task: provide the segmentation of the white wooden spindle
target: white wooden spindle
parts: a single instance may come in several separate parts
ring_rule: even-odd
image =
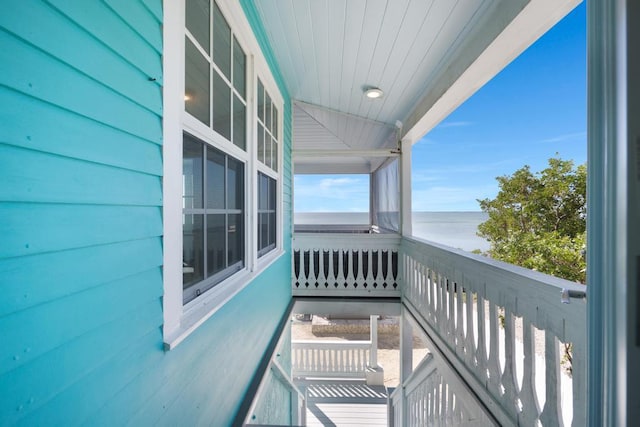
[[[460,283],[453,284],[454,287],[456,303],[456,319],[455,323],[456,345],[456,352],[460,358],[464,358],[464,346],[465,336],[463,314],[463,289]]]
[[[538,419],[540,411],[535,388],[535,345],[533,327],[529,319],[525,316],[523,319],[523,351],[524,355],[523,380],[522,387],[520,395],[520,399],[522,403],[522,420],[524,425],[534,425]]]
[[[504,342],[505,356],[505,365],[501,380],[504,390],[504,394],[503,398],[505,402],[505,407],[511,414],[515,418],[518,412],[516,402],[518,393],[517,389],[515,371],[516,373],[515,362],[515,317],[508,305],[505,311],[504,330],[505,344]]]
[[[558,341],[555,335],[547,330],[545,333],[545,386],[546,396],[544,408],[540,417],[540,420],[543,426],[563,426],[563,421],[560,409],[561,408],[560,401],[561,396],[560,389],[560,362],[558,348]]]
[[[464,348],[465,346],[465,361],[468,366],[475,366],[475,342],[474,313],[474,300],[473,293],[470,288],[466,288],[465,296],[466,300],[465,309],[466,307],[466,334]]]
[[[489,349],[488,367],[489,373],[489,386],[495,396],[499,396],[502,394],[500,377],[499,350],[498,338],[499,336],[499,329],[497,313],[495,304],[489,302],[489,327],[490,333],[489,338],[490,342]]]

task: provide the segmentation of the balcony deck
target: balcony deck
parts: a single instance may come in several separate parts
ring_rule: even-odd
[[[306,391],[307,401],[306,422],[308,427],[333,426],[388,426],[388,392],[385,386],[370,386],[363,380],[314,379],[295,381],[299,388]]]

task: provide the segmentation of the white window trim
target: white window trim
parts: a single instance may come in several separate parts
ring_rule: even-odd
[[[163,330],[165,349],[169,350],[174,348],[274,262],[284,255],[283,236],[283,191],[284,101],[256,39],[239,2],[218,0],[219,6],[247,57],[247,76],[246,98],[248,115],[246,152],[241,149],[218,138],[213,131],[186,112],[184,102],[184,66],[185,0],[164,0],[163,67],[163,229],[163,309],[164,321]],[[245,162],[247,177],[245,184],[245,208],[247,212],[245,227],[245,268],[215,286],[193,301],[183,306],[182,266],[182,141],[184,131],[206,141],[213,146]],[[276,249],[257,259],[257,172],[263,169],[258,164],[255,143],[257,136],[255,91],[258,75],[279,111],[278,124],[280,135],[278,147],[278,173],[265,167],[264,173],[278,180],[277,195],[278,200]]]

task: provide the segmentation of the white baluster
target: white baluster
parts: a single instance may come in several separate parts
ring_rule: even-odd
[[[522,420],[524,425],[534,425],[538,419],[540,410],[535,389],[535,349],[533,327],[529,319],[525,316],[523,319],[523,349],[524,357],[523,378],[522,389],[520,394],[520,398],[522,403]]]
[[[479,290],[477,295],[476,304],[478,328],[477,332],[478,334],[478,342],[476,350],[476,357],[478,369],[474,371],[486,388],[488,384],[487,363],[486,331],[485,318],[486,314],[485,307],[485,301],[483,295],[481,295]],[[484,291],[483,286],[482,289]]]
[[[505,365],[503,374],[501,379],[504,389],[504,395],[503,399],[505,403],[505,408],[515,419],[519,411],[517,405],[517,389],[515,371],[516,373],[515,362],[515,318],[508,304],[505,310]]]
[[[460,358],[464,360],[464,344],[465,336],[463,314],[463,289],[461,283],[457,283],[452,285],[455,291],[456,307],[456,315],[455,330],[456,340],[455,338],[456,346],[456,352]]]
[[[540,420],[543,426],[563,426],[563,421],[560,409],[560,389],[561,385],[560,380],[560,364],[558,348],[558,339],[549,331],[545,329],[545,382],[546,396],[544,408],[540,417]]]
[[[315,286],[317,282],[315,274],[315,270],[314,265],[315,267],[314,256],[314,249],[312,248],[310,249],[309,250],[309,272],[308,279],[310,287],[316,288],[316,286]]]
[[[329,287],[333,289],[335,289],[334,283],[336,282],[335,275],[334,265],[333,258],[334,260],[333,253],[333,249],[329,249],[328,266],[328,273],[327,282],[329,283]]]
[[[447,287],[446,288],[448,301],[447,308],[447,323],[446,321],[448,327],[447,332],[447,340],[451,348],[455,350],[455,327],[454,288],[454,284],[452,280],[447,279],[446,283]]]
[[[467,326],[466,328],[465,351],[466,361],[467,365],[471,367],[475,366],[475,331],[473,318],[474,314],[474,296],[472,291],[470,288],[466,288],[466,322]]]
[[[319,266],[318,273],[318,281],[320,286],[324,289],[326,289],[324,285],[327,283],[327,279],[324,272],[325,266],[324,249],[320,248],[319,251],[319,257],[318,262]]]
[[[496,307],[492,302],[489,302],[489,327],[490,333],[489,337],[490,343],[488,363],[489,377],[489,388],[494,396],[500,396],[502,393],[500,379],[500,374],[499,353],[498,346],[499,328],[497,316]]]

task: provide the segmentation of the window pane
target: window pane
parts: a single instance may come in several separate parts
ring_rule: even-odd
[[[277,199],[276,190],[276,182],[274,179],[268,178],[269,184],[269,202],[268,209],[274,211],[276,210],[276,197]]]
[[[233,53],[234,62],[233,65],[233,83],[234,87],[238,92],[243,99],[246,99],[245,89],[246,63],[246,56],[244,52],[234,36]]]
[[[264,137],[264,127],[260,124],[258,124],[258,138],[257,143],[258,147],[258,152],[257,157],[260,162],[265,163]]]
[[[271,158],[272,154],[271,155],[272,150],[271,145],[271,137],[267,134],[265,137],[265,165],[272,167],[272,162]]]
[[[215,2],[214,3],[213,36],[213,59],[215,63],[220,69],[230,82],[231,79],[231,30],[226,20]]]
[[[209,63],[201,54],[190,40],[185,37],[185,107],[186,111],[207,125],[209,124]]]
[[[183,144],[183,208],[188,209],[197,209],[203,207],[203,191],[202,187],[203,183],[203,172],[202,168],[203,160],[203,147],[201,143],[188,135],[184,135]]]
[[[186,289],[192,285],[204,279],[204,268],[203,215],[183,215],[183,289]]]
[[[278,111],[275,106],[275,105],[272,106],[273,114],[273,131],[272,133],[275,139],[278,139]]]
[[[228,217],[228,265],[230,266],[236,263],[244,260],[244,233],[243,214],[229,214]],[[240,265],[244,265],[243,261]]]
[[[189,31],[195,38],[203,49],[209,54],[210,48],[209,33],[210,5],[209,0],[186,0],[186,26]]]
[[[233,97],[234,101],[233,109],[234,107],[233,128],[233,143],[240,148],[244,150],[246,149],[246,107],[234,93]]]
[[[221,209],[225,209],[225,155],[219,151],[207,146],[206,180],[207,178],[207,208]]]
[[[270,97],[267,92],[266,94],[265,107],[265,127],[270,131],[272,131],[272,125],[271,114],[272,102]]]
[[[212,102],[213,106],[213,129],[228,140],[231,141],[231,126],[230,128],[231,118],[230,116],[231,112],[231,92],[229,87],[215,70],[213,73],[213,98]]]
[[[258,81],[258,114],[259,120],[261,120],[263,124],[264,122],[264,88],[262,83],[259,78]]]
[[[276,139],[272,139],[272,169],[275,171],[279,170],[278,169],[278,153],[277,149],[278,147]]]
[[[258,209],[261,211],[267,210],[269,207],[269,203],[268,196],[269,198],[268,183],[268,178],[263,174],[259,172],[258,181]]]
[[[238,209],[242,210],[244,206],[244,167],[243,163],[229,157],[228,158],[227,181],[227,209]]]
[[[268,216],[269,225],[268,230],[269,228],[268,237],[268,244],[270,245],[274,245],[276,241],[276,214],[274,213],[269,213]]]
[[[258,235],[259,240],[258,249],[260,250],[266,248],[269,244],[268,239],[269,235],[268,224],[269,218],[267,213],[260,213],[259,216],[259,237]]]
[[[208,214],[207,219],[207,278],[221,271],[226,267],[225,262],[225,214]]]

